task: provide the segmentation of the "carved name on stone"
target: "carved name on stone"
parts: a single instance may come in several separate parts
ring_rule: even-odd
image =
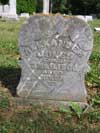
[[[86,23],[79,19],[74,17],[69,17],[65,18],[60,15],[50,16],[46,16],[36,15],[32,17],[23,25],[23,26],[20,31],[19,36],[19,47],[21,58],[22,59],[20,63],[20,64],[22,71],[21,79],[18,87],[17,88],[17,94],[22,97],[33,98],[35,98],[47,100],[66,101],[85,102],[86,100],[86,91],[84,83],[84,75],[87,71],[88,67],[87,63],[92,50],[93,44],[92,33],[89,27]]]

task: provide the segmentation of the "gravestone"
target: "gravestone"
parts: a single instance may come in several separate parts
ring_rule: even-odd
[[[49,12],[49,5],[50,1],[48,0],[43,0],[43,12],[44,14],[48,14]]]
[[[4,5],[0,5],[0,15],[3,19],[8,20],[18,20],[18,16],[16,12],[16,0],[9,0],[9,4],[7,5],[2,6]],[[4,9],[3,10],[3,8],[4,8]]]
[[[93,29],[97,32],[100,32],[100,27],[96,27]]]
[[[7,5],[9,6],[5,5],[4,12],[2,14],[2,18],[8,20],[18,20],[18,17],[16,11],[16,0],[9,0],[9,5]]]
[[[93,45],[93,37],[92,32],[88,24],[87,24],[82,20],[79,19],[75,17],[62,17],[62,16],[58,14],[59,15],[37,15],[33,16],[28,20],[25,23],[22,27],[19,34],[19,49],[21,57],[20,64],[22,70],[20,82],[17,88],[17,93],[19,97],[30,99],[35,99],[36,102],[45,103],[55,103],[59,104],[60,103],[64,104],[68,102],[66,101],[71,101],[81,103],[86,103],[87,94],[86,89],[84,83],[84,76],[87,71],[89,67],[87,63],[91,53]]]
[[[16,0],[9,0],[10,8],[10,13],[16,15]]]
[[[30,17],[29,13],[22,13],[21,12],[20,17],[25,18],[29,18]]]
[[[9,0],[9,10],[5,15],[4,13],[3,18],[10,20],[18,20],[18,16],[16,12],[16,0]]]
[[[86,18],[82,15],[76,15],[76,17],[83,20],[83,21],[87,22]]]
[[[8,13],[10,8],[9,9],[9,5],[4,5],[4,13]]]
[[[87,23],[89,21],[93,21],[93,17],[91,16],[85,16]]]
[[[0,5],[0,13],[4,12],[3,11],[3,7],[4,6]]]
[[[92,16],[88,16],[78,15],[76,17],[85,21],[85,22],[92,21],[93,21],[93,17]]]

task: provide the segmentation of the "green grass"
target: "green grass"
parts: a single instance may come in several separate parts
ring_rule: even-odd
[[[89,23],[91,27],[94,32],[94,44],[93,51],[90,58],[90,63],[91,71],[89,72],[87,78],[86,76],[86,80],[92,84],[92,85],[97,87],[100,88],[100,33],[98,33],[94,31],[94,27],[100,27],[100,20],[96,20],[94,21],[90,23]]]
[[[10,21],[8,22],[4,21],[0,21],[0,67],[17,67],[17,63],[18,49],[17,45],[18,39],[18,32],[22,22],[23,21],[19,22],[10,22]]]
[[[28,108],[22,108],[24,109],[17,108],[10,105],[9,97],[12,95],[8,92],[11,91],[14,96],[15,92],[12,91],[16,88],[20,77],[20,69],[18,65],[18,60],[19,56],[18,49],[18,33],[21,26],[23,22],[23,20],[22,20],[18,22],[4,21],[0,21],[0,133],[62,133],[93,133],[99,133],[100,131],[100,33],[96,33],[94,30],[94,27],[100,27],[100,20],[96,20],[92,22],[89,22],[90,25],[94,33],[94,46],[93,51],[90,58],[89,64],[91,67],[91,71],[87,74],[86,78],[86,82],[88,93],[88,101],[92,108],[84,112],[77,106],[72,104],[72,109],[68,110],[62,107],[57,111],[52,111],[52,109],[45,108],[39,107],[35,107],[33,106],[27,109]]]

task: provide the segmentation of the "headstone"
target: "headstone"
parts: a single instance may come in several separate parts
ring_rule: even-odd
[[[1,4],[0,7],[0,15],[3,11],[3,8]]]
[[[93,21],[93,17],[91,16],[85,16],[87,23],[89,21]]]
[[[75,17],[62,17],[61,15],[57,15],[53,16],[54,15],[46,16],[40,15],[36,15],[34,16],[33,16],[28,20],[26,22],[22,27],[19,34],[19,48],[21,57],[20,64],[22,71],[20,82],[17,88],[17,95],[23,98],[34,99],[36,101],[40,100],[40,102],[56,103],[66,103],[67,101],[71,101],[81,103],[86,103],[87,93],[86,94],[86,89],[84,83],[84,76],[87,71],[88,67],[87,63],[91,53],[93,45],[93,37],[92,32],[88,24],[87,24],[83,21]]]
[[[9,6],[10,5],[4,5],[4,13],[8,13],[10,9]]]
[[[16,0],[9,0],[10,8],[10,13],[12,14],[16,14]]]
[[[10,10],[8,15],[8,19],[13,19],[18,20],[18,17],[16,11],[16,0],[9,0]]]
[[[85,21],[85,22],[92,21],[93,21],[93,17],[92,16],[88,16],[78,15],[76,17]]]
[[[49,0],[43,0],[43,12],[44,14],[48,14],[49,12]]]
[[[29,18],[30,17],[29,13],[21,13],[20,17]]]
[[[87,22],[86,18],[82,15],[77,15],[76,17],[83,20],[83,21]]]
[[[100,27],[96,27],[93,29],[97,32],[100,32]]]

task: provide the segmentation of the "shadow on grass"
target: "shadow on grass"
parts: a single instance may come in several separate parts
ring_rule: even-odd
[[[7,88],[8,88],[12,95],[12,96],[16,96],[16,88],[19,82],[20,78],[21,72],[20,68],[9,67],[5,67],[4,69],[4,67],[0,67],[0,78],[1,84]]]

